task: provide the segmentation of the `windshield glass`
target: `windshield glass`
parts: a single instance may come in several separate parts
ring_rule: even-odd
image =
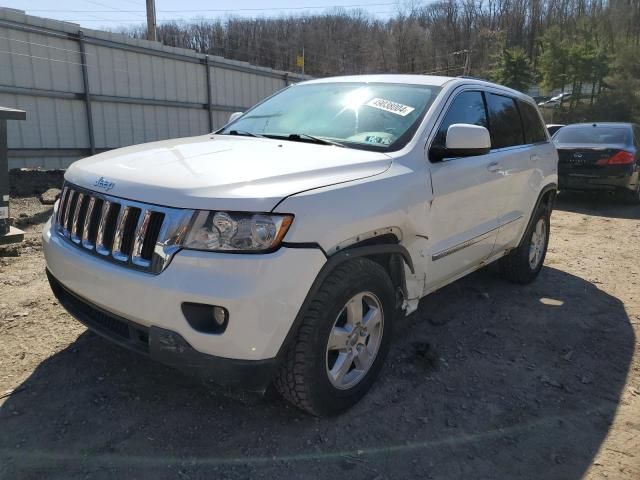
[[[560,143],[589,144],[630,144],[630,131],[628,127],[590,126],[572,127],[568,128],[566,127],[559,130],[554,137],[554,143]]]
[[[284,138],[301,141],[311,141],[304,135],[340,143],[347,147],[381,151],[399,150],[410,140],[440,89],[434,86],[379,83],[317,83],[292,86],[261,103],[219,132],[223,134],[259,135],[276,138]]]

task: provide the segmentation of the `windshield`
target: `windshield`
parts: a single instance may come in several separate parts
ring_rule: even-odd
[[[630,130],[626,127],[594,126],[585,126],[565,128],[560,129],[556,134],[553,139],[555,143],[592,144],[630,144]]]
[[[263,136],[301,141],[307,141],[320,139],[338,143],[347,147],[379,151],[398,150],[408,143],[440,89],[434,86],[379,83],[312,83],[292,86],[275,95],[253,108],[240,118],[217,133]]]

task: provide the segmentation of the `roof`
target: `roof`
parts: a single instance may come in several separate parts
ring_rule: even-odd
[[[441,86],[455,78],[451,77],[424,75],[396,74],[375,74],[373,75],[361,75],[339,76],[309,80],[301,83],[321,83],[352,82],[368,82],[387,83],[410,84],[420,85]]]
[[[411,74],[375,74],[371,75],[361,75],[339,76],[308,80],[298,84],[350,82],[390,83],[416,85],[424,85],[442,87],[450,84],[454,87],[460,85],[481,85],[487,87],[491,87],[498,88],[515,96],[522,98],[531,99],[528,95],[504,86],[480,79],[469,77],[454,77]]]

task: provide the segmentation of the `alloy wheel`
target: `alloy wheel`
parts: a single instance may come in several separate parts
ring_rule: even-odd
[[[353,296],[344,306],[336,318],[328,339],[326,351],[326,371],[329,380],[334,387],[344,390],[351,388],[358,384],[367,374],[374,362],[382,341],[384,326],[384,318],[382,305],[377,296],[370,292],[362,292]]]
[[[546,236],[547,229],[547,225],[544,217],[541,217],[537,222],[534,230],[532,233],[529,251],[529,264],[532,270],[535,270],[539,265],[543,257],[545,251],[547,235]]]

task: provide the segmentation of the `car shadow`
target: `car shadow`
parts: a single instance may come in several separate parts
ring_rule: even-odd
[[[627,204],[623,203],[620,199],[613,195],[605,192],[562,192],[557,196],[554,209],[586,215],[599,216],[611,218],[631,219],[640,220],[640,206]]]
[[[87,331],[63,350],[42,362],[0,407],[0,477],[5,478],[302,478],[363,478],[514,479],[518,478],[578,480],[582,478],[608,433],[616,411],[633,354],[635,337],[622,302],[587,281],[554,268],[544,268],[537,281],[526,287],[506,283],[487,271],[480,271],[425,298],[416,313],[397,323],[396,340],[380,379],[361,402],[341,416],[325,419],[313,418],[275,398],[224,395],[159,364],[115,346]]]

